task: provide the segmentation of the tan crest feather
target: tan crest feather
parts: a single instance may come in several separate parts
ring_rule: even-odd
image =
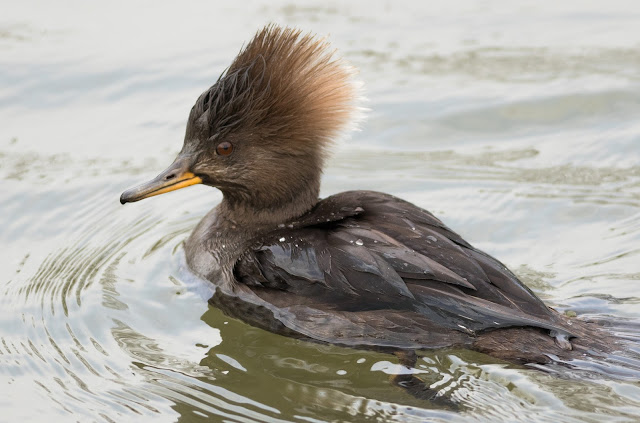
[[[355,70],[339,58],[324,39],[319,39],[309,34],[302,34],[300,30],[272,25],[267,25],[241,51],[228,69],[215,84],[199,98],[191,116],[196,117],[209,110],[210,135],[227,133],[235,130],[259,133],[264,142],[279,142],[302,152],[309,149],[316,150],[356,125],[362,114],[358,106],[360,86],[355,77]]]

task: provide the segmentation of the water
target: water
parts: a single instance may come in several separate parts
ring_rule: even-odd
[[[374,189],[393,193],[431,210],[477,246],[500,258],[551,306],[586,317],[640,319],[640,8],[635,2],[563,2],[552,4],[500,1],[399,4],[395,2],[307,2],[303,5],[281,2],[159,4],[155,2],[22,2],[3,3],[0,21],[0,242],[3,246],[0,264],[0,421],[138,421],[301,421],[505,421],[567,422],[634,421],[640,413],[640,383],[635,372],[607,376],[589,371],[540,370],[506,364],[474,352],[453,350],[427,352],[413,371],[460,405],[458,411],[419,401],[388,385],[388,375],[404,371],[390,355],[306,343],[270,334],[229,318],[206,304],[208,286],[190,277],[183,267],[181,243],[203,214],[222,198],[215,189],[199,186],[125,206],[117,203],[121,191],[158,173],[171,162],[181,145],[187,113],[198,95],[213,82],[255,30],[270,21],[295,25],[330,37],[333,44],[359,69],[367,90],[369,118],[359,133],[337,146],[323,178],[323,196],[347,189]]]

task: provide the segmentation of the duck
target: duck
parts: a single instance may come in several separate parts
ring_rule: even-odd
[[[203,217],[183,245],[188,269],[216,287],[210,302],[228,315],[264,329],[287,336],[355,348],[370,349],[396,354],[407,366],[415,362],[415,351],[446,348],[470,349],[515,363],[542,363],[581,356],[594,350],[606,351],[612,340],[588,322],[566,316],[548,307],[501,262],[467,242],[429,211],[389,194],[371,191],[347,191],[319,199],[322,168],[336,141],[361,121],[361,87],[354,69],[334,52],[326,40],[297,29],[270,24],[258,31],[214,84],[200,95],[189,113],[183,146],[174,162],[154,179],[121,193],[120,203],[130,203],[197,184],[215,187],[223,193],[222,201]]]

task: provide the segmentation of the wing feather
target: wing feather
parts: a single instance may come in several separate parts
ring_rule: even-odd
[[[333,312],[336,324],[346,328],[346,320],[356,328],[362,324],[363,313],[382,310],[387,319],[369,317],[370,332],[377,337],[399,330],[389,319],[415,326],[412,330],[427,330],[433,332],[453,330],[472,336],[478,331],[507,326],[533,326],[553,330],[567,331],[550,310],[499,261],[474,248],[430,213],[402,200],[383,194],[360,191],[336,195],[320,202],[309,214],[304,216],[291,228],[262,237],[236,264],[236,278],[265,301],[286,303],[287,322],[281,322],[293,329],[313,333],[319,322],[310,316],[323,316],[330,325]]]

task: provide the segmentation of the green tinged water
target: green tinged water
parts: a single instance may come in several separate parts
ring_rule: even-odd
[[[270,20],[324,34],[360,72],[368,98],[369,118],[352,138],[337,145],[323,178],[323,196],[349,189],[373,189],[393,193],[430,210],[475,245],[507,263],[547,304],[588,317],[640,319],[640,9],[635,2],[562,2],[555,5],[504,1],[399,4],[394,2],[307,3],[257,2],[218,5],[210,2],[180,3],[3,2],[0,34],[0,421],[112,422],[281,421],[390,421],[567,422],[636,421],[640,411],[639,372],[605,368],[609,374],[552,368],[550,372],[506,364],[475,352],[450,350],[425,353],[414,371],[458,405],[454,410],[418,401],[388,384],[388,375],[403,371],[393,356],[308,343],[273,335],[228,318],[207,304],[208,285],[189,277],[182,264],[182,242],[201,217],[222,198],[215,189],[199,186],[122,207],[117,200],[121,191],[164,170],[181,147],[187,114],[198,95],[213,83],[252,33]]]

